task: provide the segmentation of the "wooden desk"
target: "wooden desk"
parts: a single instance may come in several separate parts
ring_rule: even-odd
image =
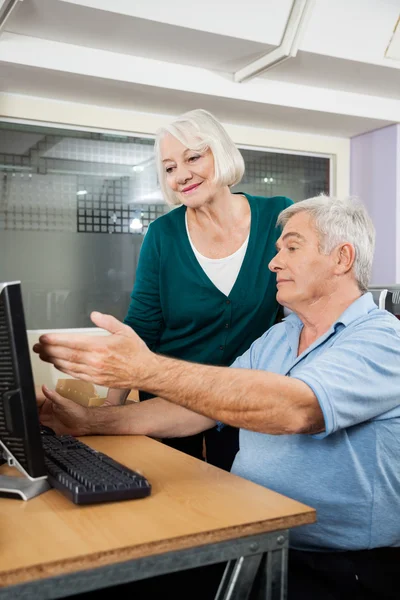
[[[53,599],[201,565],[230,561],[219,598],[224,598],[230,578],[239,574],[238,583],[248,587],[261,563],[270,575],[265,585],[273,595],[262,598],[285,598],[285,575],[288,541],[287,529],[316,521],[313,509],[186,455],[149,438],[116,436],[83,438],[86,443],[146,475],[153,487],[151,496],[144,499],[81,507],[76,506],[53,489],[27,502],[0,497],[0,599]],[[3,465],[0,471],[9,468]]]

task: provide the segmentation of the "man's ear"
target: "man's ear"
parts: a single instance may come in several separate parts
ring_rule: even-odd
[[[355,258],[355,250],[354,246],[350,243],[346,242],[338,246],[336,250],[336,265],[339,273],[346,273],[351,270],[353,266]]]

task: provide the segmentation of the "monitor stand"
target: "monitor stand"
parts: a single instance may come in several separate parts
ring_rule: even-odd
[[[23,477],[18,476],[0,475],[0,496],[13,497],[19,497],[26,501],[35,497],[43,493],[51,488],[46,476],[32,480],[25,471],[8,451],[3,447],[0,451],[3,450],[3,457],[0,453],[0,465],[3,462],[7,462],[8,466],[15,468],[23,474]]]

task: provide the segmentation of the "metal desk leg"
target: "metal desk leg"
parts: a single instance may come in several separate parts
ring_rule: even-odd
[[[249,598],[253,585],[256,576],[263,558],[263,554],[257,554],[252,556],[244,557],[243,556],[236,560],[229,561],[227,565],[216,596],[214,600],[246,600]]]
[[[283,548],[264,553],[246,557],[242,557],[234,561],[229,561],[227,565],[216,596],[214,600],[260,600],[286,600],[287,596],[287,561],[288,553],[287,548]]]
[[[264,554],[262,560],[254,589],[254,597],[252,594],[252,600],[287,600],[287,578],[288,548],[282,548],[282,549],[270,551]]]

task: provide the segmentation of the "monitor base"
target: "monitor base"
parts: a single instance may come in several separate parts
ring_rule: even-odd
[[[26,501],[31,499],[52,488],[46,479],[42,479],[33,481],[19,477],[0,475],[0,496],[13,497],[19,497]]]

